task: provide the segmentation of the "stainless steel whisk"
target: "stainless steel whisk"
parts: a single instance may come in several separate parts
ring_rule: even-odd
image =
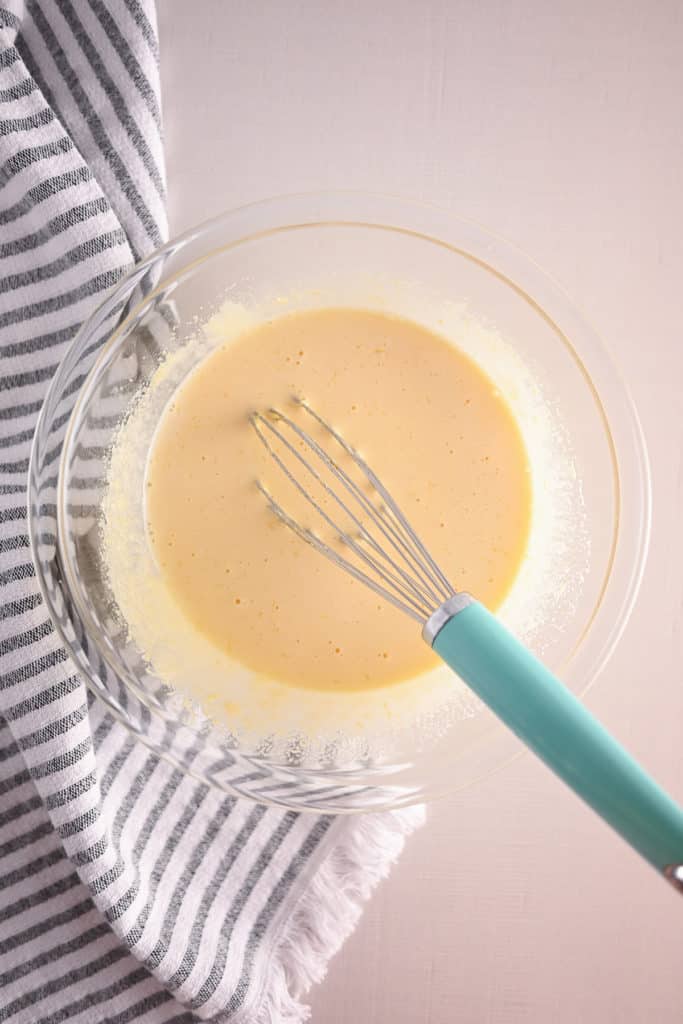
[[[317,440],[293,418],[275,409],[251,414],[251,424],[275,463],[346,553],[342,554],[315,531],[294,519],[259,480],[258,486],[276,517],[325,557],[422,625],[422,637],[474,692],[535,752],[541,759],[678,889],[683,893],[683,810],[636,762],[573,695],[545,666],[472,596],[452,586],[381,481],[357,451],[305,401],[297,400],[298,410],[329,444]],[[361,484],[328,451],[333,447],[349,458]]]
[[[455,590],[432,558],[387,490],[359,454],[321,417],[304,401],[297,404],[326,430],[352,459],[382,501],[378,508],[343,468],[308,434],[292,419],[272,409],[267,415],[253,414],[252,423],[272,458],[308,503],[373,576],[342,556],[310,529],[304,528],[287,513],[260,481],[257,485],[267,499],[271,510],[303,539],[326,557],[418,622],[425,623],[436,608],[455,594]],[[278,442],[320,486],[347,519],[347,527],[333,519],[294,474],[272,444],[274,439]],[[356,503],[359,509],[355,512],[296,446],[287,436],[287,432],[303,443]],[[372,529],[383,539],[378,541]]]

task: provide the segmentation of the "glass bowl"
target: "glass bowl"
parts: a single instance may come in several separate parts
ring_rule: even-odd
[[[295,724],[300,692],[290,687],[293,727],[277,736],[270,727],[253,734],[215,721],[168,686],[135,643],[112,591],[102,553],[102,520],[111,450],[119,431],[170,354],[202,355],[201,326],[225,300],[265,316],[328,304],[374,307],[418,319],[466,348],[494,378],[518,414],[529,447],[534,481],[534,519],[529,556],[500,614],[574,691],[583,693],[604,666],[628,620],[644,568],[650,521],[650,483],[645,447],[634,407],[614,366],[595,334],[557,285],[511,244],[436,208],[385,196],[341,193],[281,197],[228,212],[174,240],[134,268],[84,324],[53,378],[36,429],[29,471],[29,515],[32,550],[41,589],[55,625],[87,684],[134,735],[182,770],[226,791],[292,809],[344,813],[400,807],[450,792],[502,767],[521,747],[484,707],[460,695],[454,705],[433,709],[423,719],[356,737],[347,725],[316,737],[302,737]],[[329,720],[341,722],[345,711],[319,697]]]

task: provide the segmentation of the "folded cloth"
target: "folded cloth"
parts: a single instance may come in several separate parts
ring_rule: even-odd
[[[151,0],[0,2],[0,539],[0,1022],[181,1022],[214,1019],[236,1022],[296,1022],[307,1018],[300,997],[324,972],[328,960],[351,930],[373,884],[386,870],[422,814],[421,810],[354,819],[294,814],[237,800],[189,778],[144,748],[88,693],[61,646],[41,602],[28,548],[25,491],[30,442],[47,385],[68,343],[103,294],[140,258],[166,238],[165,194],[155,13]]]

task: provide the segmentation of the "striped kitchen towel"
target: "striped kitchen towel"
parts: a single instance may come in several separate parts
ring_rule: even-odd
[[[166,238],[164,166],[161,138],[157,33],[152,0],[53,0],[0,2],[0,607],[0,1022],[185,1022],[214,1019],[236,1022],[295,1022],[307,1018],[300,997],[324,972],[326,963],[353,926],[374,881],[384,874],[422,812],[379,815],[357,820],[302,816],[236,800],[184,776],[138,744],[87,691],[56,637],[40,599],[28,548],[25,489],[30,442],[45,390],[65,349],[101,295],[139,259]]]

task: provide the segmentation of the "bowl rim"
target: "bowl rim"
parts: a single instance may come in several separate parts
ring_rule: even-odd
[[[92,323],[102,319],[115,308],[118,300],[166,255],[172,255],[190,244],[240,221],[276,219],[277,224],[240,235],[217,247],[221,252],[270,233],[303,227],[331,225],[395,230],[450,249],[477,263],[517,292],[546,320],[564,343],[590,390],[604,427],[613,467],[615,507],[611,552],[597,600],[568,657],[573,660],[600,616],[613,576],[623,534],[623,469],[611,426],[614,417],[621,417],[620,447],[630,440],[632,463],[629,469],[637,502],[628,512],[635,526],[631,543],[633,549],[604,639],[589,661],[585,682],[577,691],[583,695],[595,681],[613,653],[629,621],[644,573],[651,530],[652,506],[650,465],[644,435],[632,396],[605,343],[558,282],[518,246],[471,219],[458,216],[436,204],[383,193],[349,190],[303,192],[276,196],[229,209],[181,233],[134,265],[111,289],[86,318],[64,354],[51,381],[37,421],[29,459],[28,517],[33,520],[32,484],[46,410],[69,361],[79,351]],[[103,343],[79,391],[69,419],[59,460],[57,499],[58,521],[62,506],[64,458],[78,410],[92,380],[127,323],[173,278],[165,278],[150,291]],[[66,636],[54,609],[36,547],[35,531],[29,529],[30,547],[42,596],[63,644],[79,665],[75,644]],[[590,372],[569,337],[578,333],[590,346]],[[595,381],[596,369],[612,383],[608,403],[614,411],[605,410],[605,395]],[[114,703],[108,706],[127,729],[140,738],[140,734]],[[502,769],[514,758],[513,754],[475,778],[484,778]],[[110,703],[84,670],[85,681],[105,703]],[[213,249],[206,250],[199,259],[199,263],[211,257]],[[365,217],[357,216],[356,207],[369,209]],[[471,248],[465,245],[464,234],[477,243]],[[61,554],[63,530],[58,527],[57,534]],[[292,209],[300,214],[297,220],[286,212]],[[75,596],[70,580],[66,579],[73,600]],[[96,636],[90,636],[103,654]],[[355,215],[341,216],[346,208]],[[182,271],[193,264],[189,259]]]

